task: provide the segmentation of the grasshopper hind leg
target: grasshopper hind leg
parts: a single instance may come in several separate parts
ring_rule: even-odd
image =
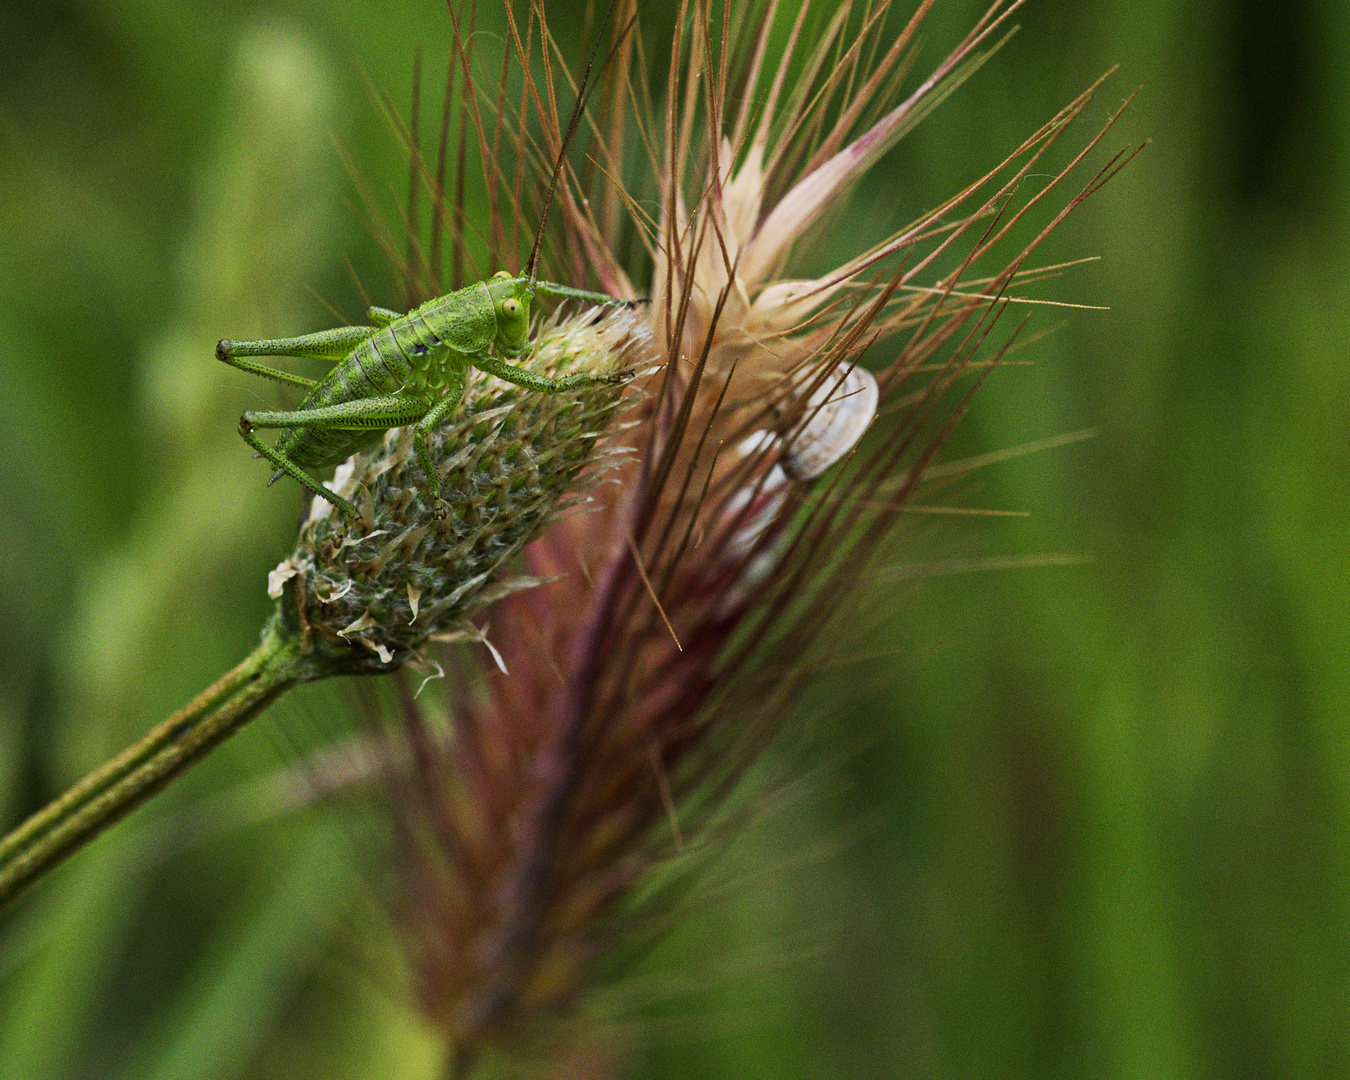
[[[240,418],[239,435],[261,456],[277,467],[268,482],[269,487],[282,475],[289,475],[313,493],[327,500],[354,519],[360,516],[356,506],[321,484],[283,454],[264,443],[254,431],[252,425],[244,418]]]
[[[313,408],[290,411],[249,411],[240,417],[239,432],[244,440],[278,469],[295,479],[311,491],[339,507],[354,518],[360,516],[355,506],[319,483],[283,452],[264,443],[254,429],[309,428],[353,431],[380,431],[418,421],[430,410],[430,402],[412,397],[385,396],[352,400]]]

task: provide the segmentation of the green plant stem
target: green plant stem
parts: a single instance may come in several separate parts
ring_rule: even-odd
[[[245,724],[292,685],[321,675],[322,660],[307,649],[279,613],[266,625],[259,645],[245,660],[130,747],[82,779],[0,841],[0,906],[10,901],[59,862],[129,813]]]

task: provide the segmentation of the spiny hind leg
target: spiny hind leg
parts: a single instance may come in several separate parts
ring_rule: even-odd
[[[305,428],[348,430],[387,429],[415,422],[428,413],[429,403],[424,400],[401,397],[379,397],[352,401],[310,409],[290,411],[246,412],[240,417],[239,432],[244,440],[272,464],[316,494],[326,499],[353,517],[359,516],[355,506],[323,486],[283,453],[267,445],[254,433],[254,429]]]
[[[471,364],[475,367],[501,379],[526,388],[548,393],[562,392],[587,386],[622,383],[632,377],[633,371],[629,369],[605,376],[599,376],[586,373],[577,373],[556,378],[541,375],[509,364],[497,358],[485,354],[469,358]]]
[[[241,421],[239,432],[244,441],[279,470],[292,477],[313,493],[327,500],[350,517],[354,519],[359,517],[359,512],[354,505],[317,481],[283,454],[266,444],[249,428]]]
[[[275,369],[243,358],[254,356],[286,356],[324,359],[336,362],[346,356],[352,349],[372,336],[377,331],[372,326],[359,327],[343,327],[290,338],[241,341],[222,340],[217,344],[216,355],[219,360],[242,370],[271,379],[311,389],[316,384],[314,380]]]
[[[241,427],[272,429],[279,428],[312,428],[346,430],[387,429],[417,422],[431,410],[431,403],[425,399],[407,396],[379,396],[359,399],[307,409],[245,412],[241,418]]]
[[[235,356],[227,350],[237,343],[222,341],[217,345],[217,358],[225,363],[247,372],[280,382],[301,387],[308,390],[317,385],[316,381],[299,375],[277,369]]]
[[[340,360],[377,331],[377,327],[336,327],[313,333],[303,333],[297,338],[264,338],[255,342],[232,342],[226,339],[216,345],[216,359],[237,367],[260,374],[253,366],[238,362],[239,356],[311,356],[323,360]]]

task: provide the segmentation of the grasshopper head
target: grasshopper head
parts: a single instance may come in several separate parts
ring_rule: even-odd
[[[493,302],[497,331],[494,342],[498,354],[507,357],[517,357],[529,349],[529,310],[534,291],[527,279],[516,278],[506,271],[499,271],[486,284]]]

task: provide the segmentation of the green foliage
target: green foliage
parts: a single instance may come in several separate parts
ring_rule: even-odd
[[[1111,310],[1081,313],[984,387],[947,458],[1093,427],[1100,437],[996,466],[953,499],[1032,515],[920,528],[898,559],[1082,553],[1089,563],[923,577],[883,640],[811,699],[815,752],[843,758],[820,797],[770,819],[739,843],[724,872],[751,877],[678,931],[643,970],[679,970],[693,989],[674,998],[636,972],[626,1009],[649,1027],[633,1075],[663,1077],[1327,1077],[1348,1067],[1345,911],[1350,898],[1349,667],[1350,347],[1341,304],[1349,304],[1350,30],[1338,3],[1308,0],[1288,10],[1163,0],[1034,0],[1015,39],[892,154],[831,238],[845,254],[980,174],[1111,62],[1145,88],[1120,137],[1155,145],[1050,240],[1043,262],[1101,254],[1040,293]],[[0,666],[0,804],[12,823],[244,656],[269,608],[265,573],[291,550],[297,503],[289,489],[267,490],[234,433],[240,409],[282,407],[282,397],[214,361],[217,338],[303,333],[333,323],[310,288],[354,322],[364,306],[342,265],[350,257],[376,303],[400,303],[386,260],[347,211],[335,136],[381,191],[403,173],[355,72],[405,97],[414,41],[433,57],[450,39],[445,9],[433,3],[350,5],[298,0],[283,9],[164,0],[12,5],[0,82],[0,595],[9,633]],[[319,811],[184,837],[162,823],[346,730],[350,706],[321,689],[271,713],[157,806],[140,812],[7,915],[0,937],[0,1075],[13,1080],[73,1077],[415,1077],[433,1074],[426,1035],[397,1006],[397,962],[365,894],[378,885],[357,814]],[[925,31],[934,51],[957,39],[980,4],[939,2]]]

